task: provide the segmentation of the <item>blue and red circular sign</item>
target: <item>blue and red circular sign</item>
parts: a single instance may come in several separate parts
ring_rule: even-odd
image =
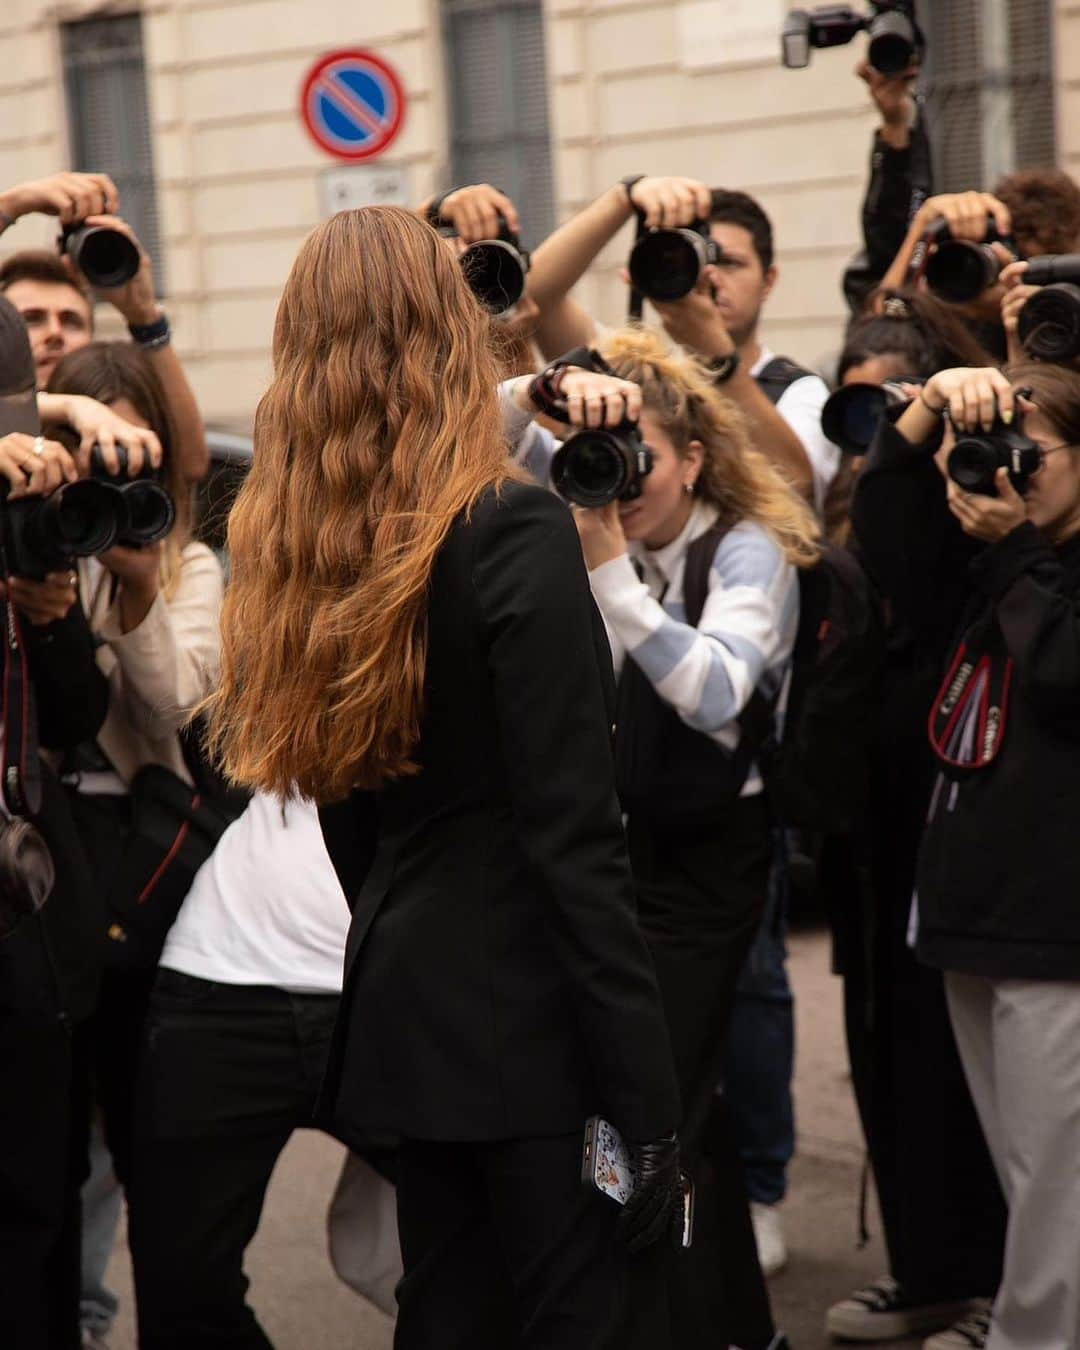
[[[387,149],[401,130],[405,118],[406,98],[400,77],[386,61],[366,50],[357,49],[333,52],[323,57],[313,66],[304,83],[301,101],[301,115],[309,134],[322,149],[335,157],[355,162],[375,158]]]

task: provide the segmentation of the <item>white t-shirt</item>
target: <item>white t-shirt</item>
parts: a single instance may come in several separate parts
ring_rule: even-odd
[[[160,962],[161,966],[207,980],[238,985],[272,985],[296,993],[340,993],[342,986],[345,939],[351,914],[327,852],[314,804],[292,798],[283,809],[279,799],[257,792],[243,815],[227,829],[210,858],[203,864],[169,934]]]
[[[815,505],[819,515],[823,512],[826,493],[840,466],[841,452],[826,437],[821,426],[821,412],[830,392],[820,376],[809,374],[792,382],[776,403],[776,409],[799,438],[806,451],[813,472]],[[751,369],[751,375],[757,377],[776,356],[770,349],[763,347],[759,359]]]

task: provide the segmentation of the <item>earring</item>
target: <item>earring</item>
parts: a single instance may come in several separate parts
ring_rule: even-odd
[[[684,482],[684,490],[687,495],[693,495],[695,490],[695,484],[692,482]]]

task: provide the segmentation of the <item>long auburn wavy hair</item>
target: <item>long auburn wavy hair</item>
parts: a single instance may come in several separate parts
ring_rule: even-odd
[[[296,259],[279,304],[274,335],[272,380],[256,411],[253,467],[230,516],[227,538],[233,572],[223,607],[222,683],[210,702],[209,748],[231,780],[285,797],[296,791],[323,803],[410,773],[423,713],[429,581],[437,554],[453,524],[490,487],[518,474],[509,461],[500,422],[488,317],[471,293],[455,257],[426,222],[401,208],[374,207],[337,214],[310,234]]]
[[[739,409],[718,391],[711,375],[699,360],[671,344],[654,330],[633,326],[614,332],[599,347],[615,374],[641,386],[644,406],[656,415],[677,449],[697,439],[704,447],[703,461],[694,494],[718,508],[720,525],[731,526],[751,519],[769,531],[789,562],[800,569],[814,566],[820,560],[819,525],[809,507],[765,456],[753,448],[747,421]]]

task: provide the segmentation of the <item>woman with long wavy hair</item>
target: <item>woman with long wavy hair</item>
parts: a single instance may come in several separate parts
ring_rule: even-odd
[[[286,796],[298,791],[322,803],[323,832],[352,910],[342,1004],[324,1098],[337,1131],[356,1145],[391,1134],[400,1136],[399,1217],[405,1274],[399,1289],[398,1347],[600,1348],[618,1334],[626,1272],[624,1248],[647,1244],[670,1226],[677,1207],[677,1097],[654,973],[634,920],[632,890],[614,787],[610,731],[615,700],[609,656],[569,511],[548,492],[520,480],[502,438],[487,321],[449,249],[417,216],[389,207],[338,214],[308,237],[285,287],[275,327],[273,380],[257,411],[254,466],[229,523],[233,577],[223,622],[223,681],[213,706],[212,743],[234,780]],[[616,1237],[617,1205],[580,1185],[583,1129],[591,1114],[604,1115],[635,1147],[640,1179]]]

